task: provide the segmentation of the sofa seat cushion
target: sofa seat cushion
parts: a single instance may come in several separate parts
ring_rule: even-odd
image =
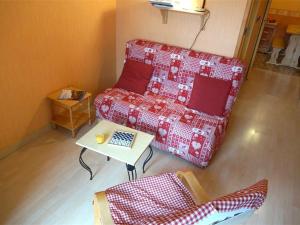
[[[104,93],[97,96],[95,100],[96,111],[99,118],[107,119],[114,122],[155,135],[155,139],[152,144],[159,149],[170,152],[195,164],[202,167],[206,167],[216,148],[219,144],[224,133],[228,118],[224,117],[212,116],[202,113],[196,111],[158,96],[153,97],[149,96],[144,96],[118,88],[112,89],[107,89]]]

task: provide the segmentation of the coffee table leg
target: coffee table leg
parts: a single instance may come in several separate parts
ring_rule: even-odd
[[[126,164],[127,171],[128,175],[129,181],[135,181],[137,178],[137,174],[136,167],[128,164]]]
[[[83,168],[87,170],[90,174],[90,180],[94,179],[93,178],[92,173],[92,171],[89,166],[86,165],[82,158],[82,156],[87,149],[88,148],[83,148],[81,151],[79,158],[79,162]]]
[[[150,152],[149,153],[149,154],[143,164],[143,173],[145,173],[145,167],[148,162],[149,162],[153,155],[153,151],[151,146],[149,145]]]

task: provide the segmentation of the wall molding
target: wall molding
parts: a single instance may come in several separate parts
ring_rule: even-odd
[[[299,17],[300,19],[300,11],[294,11],[290,10],[280,9],[271,8],[269,11],[269,14],[272,14],[284,16],[295,17]]]
[[[0,160],[1,160],[7,157],[11,154],[17,151],[22,147],[32,141],[38,138],[51,129],[51,125],[50,123],[45,126],[27,135],[17,142],[7,147],[0,149]]]

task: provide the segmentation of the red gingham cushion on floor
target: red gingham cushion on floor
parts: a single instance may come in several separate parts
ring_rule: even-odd
[[[207,166],[209,161],[220,143],[225,131],[227,123],[227,117],[212,116],[189,109],[184,106],[162,98],[149,96],[144,96],[121,89],[107,89],[104,93],[97,96],[95,100],[95,104],[97,112],[97,116],[129,127],[149,133],[154,134],[156,138],[152,145],[161,150],[170,152],[199,166]]]
[[[229,195],[224,196],[215,200],[212,202],[216,209],[221,212],[224,211],[229,211],[238,209],[243,208],[256,209],[260,207],[263,203],[267,195],[268,185],[268,184],[267,180],[262,180],[257,183],[249,187],[236,192]]]
[[[149,217],[154,218],[165,215],[171,214],[177,211],[181,211],[187,209],[195,204],[189,191],[185,187],[175,174],[171,173],[167,173],[162,175],[143,178],[133,182],[129,182],[110,188],[105,191],[108,200],[111,213],[113,219],[116,224],[139,224]]]

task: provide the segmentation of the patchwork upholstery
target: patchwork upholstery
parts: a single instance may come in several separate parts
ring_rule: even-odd
[[[130,59],[150,64],[154,67],[153,75],[146,92],[145,95],[157,95],[165,97],[179,104],[187,105],[190,98],[193,86],[194,77],[198,75],[225,80],[232,80],[232,86],[231,91],[227,101],[226,108],[227,113],[231,111],[232,105],[237,95],[242,81],[244,77],[244,66],[237,58],[230,58],[213,54],[195,51],[144,40],[134,40],[128,42],[126,48],[126,59]]]
[[[258,209],[263,203],[267,195],[267,180],[263,180],[249,187],[242,190],[220,198],[197,205],[193,201],[191,194],[177,177],[174,173],[167,173],[159,176],[148,177],[140,179],[134,182],[129,182],[107,189],[105,192],[109,205],[110,213],[115,224],[211,224],[247,211]]]
[[[215,148],[220,142],[226,126],[227,119],[201,113],[170,101],[161,98],[149,96],[142,96],[138,94],[121,89],[114,88],[107,90],[96,98],[95,103],[97,110],[98,117],[110,120],[120,124],[149,133],[154,134],[155,138],[152,145],[162,150],[171,152],[178,156],[194,163],[199,166],[207,166]]]
[[[159,149],[170,152],[193,163],[198,166],[202,167],[206,167],[221,142],[224,135],[232,105],[235,100],[244,76],[244,67],[238,59],[220,56],[207,53],[199,52],[143,40],[134,40],[128,42],[126,48],[126,59],[129,59],[153,65],[154,71],[146,91],[143,96],[136,93],[129,92],[125,90],[116,88],[108,89],[103,93],[98,95],[95,100],[96,111],[99,118],[107,119],[120,124],[153,134],[157,137],[151,144]],[[187,108],[188,103],[190,99],[195,76],[203,76],[232,81],[231,91],[226,104],[224,116],[220,117],[210,115]]]

